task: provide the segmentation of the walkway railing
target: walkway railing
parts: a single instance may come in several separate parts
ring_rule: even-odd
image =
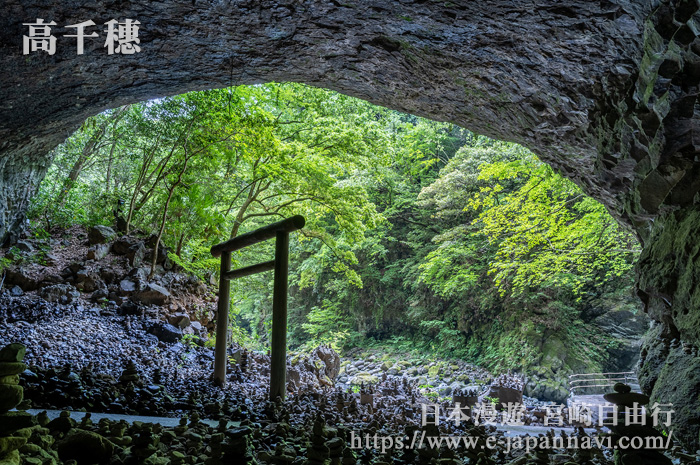
[[[610,392],[616,383],[622,383],[630,385],[634,391],[640,390],[639,384],[635,372],[610,372],[608,373],[598,373],[574,374],[569,376],[569,389],[572,395],[595,394],[600,394]]]

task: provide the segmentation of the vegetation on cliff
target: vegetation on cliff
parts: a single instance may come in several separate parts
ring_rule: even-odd
[[[295,346],[329,343],[337,347],[373,344],[375,340],[464,358],[498,371],[518,370],[543,379],[533,394],[560,397],[564,386],[550,381],[574,370],[601,370],[620,341],[591,321],[609,310],[636,310],[632,299],[630,270],[639,250],[635,239],[609,216],[605,208],[519,145],[487,139],[450,124],[434,122],[382,108],[337,93],[295,84],[271,84],[191,93],[110,110],[92,118],[55,151],[54,163],[30,211],[35,232],[77,224],[116,224],[124,231],[139,229],[154,234],[169,247],[171,260],[209,281],[218,265],[208,252],[209,246],[282,217],[300,213],[307,218],[306,228],[292,238],[290,342]],[[271,275],[258,275],[234,283],[232,305],[237,338],[266,346],[271,304]],[[270,260],[272,243],[235,253],[234,266]]]

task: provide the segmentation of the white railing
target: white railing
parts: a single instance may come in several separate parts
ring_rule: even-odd
[[[569,389],[572,395],[591,394],[604,393],[601,391],[609,392],[616,383],[622,383],[630,385],[633,390],[639,390],[639,384],[635,372],[612,372],[610,373],[600,373],[574,374],[569,376]]]

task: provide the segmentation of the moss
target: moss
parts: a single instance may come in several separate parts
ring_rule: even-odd
[[[379,378],[367,372],[360,372],[351,379],[351,384],[355,385],[366,384],[375,384],[379,382]]]
[[[0,459],[0,465],[20,465],[21,461],[19,452],[16,450],[14,450],[7,455],[1,458]]]
[[[678,348],[670,352],[655,384],[653,393],[651,397],[651,406],[656,402],[660,404],[671,404],[674,411],[672,418],[672,427],[675,435],[682,444],[692,450],[696,450],[698,445],[696,441],[700,432],[700,425],[697,420],[700,416],[700,358],[685,354],[682,348]]]
[[[700,280],[700,244],[696,239],[700,234],[700,212],[690,209],[666,215],[659,221],[651,240],[652,245],[645,248],[639,260],[639,288],[643,291],[667,296],[664,304],[649,304],[648,310],[651,317],[658,321],[672,321],[680,334],[682,339],[695,345],[700,345],[700,287],[696,285]]]
[[[566,358],[567,349],[562,341],[555,337],[549,337],[543,345],[542,350],[541,366],[555,373],[559,371],[564,366],[564,362]]]

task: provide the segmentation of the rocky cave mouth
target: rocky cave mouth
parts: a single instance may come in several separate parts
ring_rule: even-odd
[[[453,122],[497,138],[510,138],[524,144],[606,206],[639,236],[644,245],[637,267],[636,292],[653,324],[644,341],[638,372],[642,389],[654,401],[677,405],[677,438],[692,451],[698,444],[697,416],[700,363],[696,352],[700,339],[699,292],[695,283],[700,218],[697,211],[698,173],[697,159],[698,5],[695,1],[571,3],[564,8],[544,6],[522,8],[509,2],[493,2],[486,6],[454,4],[348,5],[331,4],[301,9],[273,2],[256,5],[183,5],[152,9],[130,4],[127,12],[114,5],[101,5],[105,15],[138,17],[152,25],[144,29],[142,46],[160,50],[158,55],[134,55],[129,61],[110,58],[95,46],[79,57],[64,47],[54,56],[20,54],[24,22],[37,16],[33,5],[13,0],[7,7],[14,13],[0,20],[3,77],[0,137],[0,236],[13,242],[19,238],[29,204],[50,164],[47,154],[88,116],[108,108],[159,95],[245,83],[293,80],[340,91],[401,110]],[[86,12],[73,5],[62,5],[55,19],[82,18]],[[222,16],[233,18],[238,27],[223,29],[213,27]],[[221,44],[231,44],[230,54],[221,54]],[[48,79],[54,92],[45,92]]]
[[[608,291],[576,308],[577,324],[595,328],[588,334],[597,340],[609,333],[605,364],[564,348],[573,342],[552,326],[531,326],[534,340],[524,340],[536,357],[516,375],[497,375],[443,352],[446,358],[431,362],[424,355],[405,353],[406,345],[393,347],[395,356],[381,348],[344,347],[342,358],[326,344],[338,347],[333,326],[347,324],[331,314],[321,315],[329,321],[310,320],[314,307],[290,318],[313,330],[319,339],[295,341],[288,371],[289,403],[265,420],[260,415],[270,377],[269,355],[265,354],[267,335],[254,347],[235,344],[230,348],[229,389],[215,390],[210,383],[216,296],[211,261],[203,276],[187,263],[204,260],[182,236],[156,234],[162,200],[138,205],[140,194],[154,190],[148,183],[130,189],[115,168],[148,173],[147,163],[173,171],[184,185],[166,227],[167,231],[186,212],[196,210],[193,199],[211,177],[212,187],[221,191],[215,170],[202,166],[189,172],[169,158],[185,138],[175,128],[190,132],[192,125],[178,126],[178,119],[196,115],[199,104],[208,110],[198,123],[217,135],[217,110],[232,115],[230,102],[240,97],[239,105],[253,115],[248,98],[260,105],[266,94],[291,114],[271,117],[283,127],[300,117],[293,106],[310,113],[334,102],[356,110],[343,126],[369,127],[378,120],[402,127],[402,144],[440,140],[423,158],[408,158],[408,173],[429,161],[436,165],[422,187],[413,191],[432,215],[454,216],[449,203],[464,202],[467,197],[442,198],[457,185],[464,192],[496,190],[484,173],[515,168],[493,178],[512,185],[513,203],[522,202],[538,187],[550,203],[536,201],[520,210],[543,208],[539,218],[522,217],[554,239],[560,233],[549,233],[540,220],[571,206],[567,222],[614,222],[600,204],[585,206],[592,200],[521,146],[482,138],[461,128],[391,111],[327,91],[291,84],[273,84],[197,93],[151,101],[111,110],[92,119],[56,150],[53,163],[29,212],[35,237],[20,240],[5,256],[19,264],[6,271],[5,321],[15,326],[3,339],[27,343],[29,370],[21,376],[26,399],[35,410],[69,407],[97,413],[166,416],[188,413],[192,417],[229,421],[277,421],[309,395],[324,398],[323,388],[337,388],[342,404],[332,422],[351,422],[356,415],[401,410],[402,399],[475,399],[480,396],[528,405],[527,426],[541,425],[548,409],[542,400],[564,403],[569,394],[568,375],[580,370],[604,372],[631,371],[648,323],[632,296],[630,272],[621,276],[626,285],[608,284]],[[381,334],[390,339],[409,337],[410,331],[391,326],[398,315],[389,314],[364,329],[368,341]],[[246,168],[254,175],[260,157],[236,166],[243,195],[254,181],[246,180]],[[262,326],[248,311],[231,330],[239,334]],[[574,228],[552,248],[568,247],[576,255],[581,239]],[[260,215],[276,205],[265,205],[257,212],[241,205],[236,216],[235,231],[241,230],[245,214]],[[321,133],[331,133],[337,127],[311,119],[308,127],[291,127],[291,135],[325,124]],[[278,103],[285,91],[322,101],[315,105],[298,99]],[[452,328],[427,329],[423,337],[445,338]],[[156,139],[165,151],[149,160],[144,148],[153,148]],[[532,314],[533,319],[556,319],[557,309]],[[473,327],[471,337],[494,337],[485,328]],[[636,239],[620,230],[618,235],[636,249]],[[234,294],[233,300],[245,303],[260,297]],[[508,355],[502,354],[494,372],[503,372]],[[553,184],[541,187],[537,176],[555,178]],[[234,147],[224,133],[219,135],[224,150]],[[501,342],[524,329],[510,326]],[[207,107],[222,97],[229,102],[222,107]],[[393,228],[405,228],[409,223],[393,218]],[[309,297],[298,283],[292,294]],[[638,250],[623,261],[630,269]],[[463,218],[452,225],[461,229],[470,222]],[[167,199],[172,183],[162,181]],[[307,411],[288,423],[310,418]],[[428,230],[415,213],[412,222]],[[364,115],[369,122],[347,123]],[[325,167],[314,176],[331,176]],[[359,407],[351,401],[359,388]],[[247,132],[240,142],[253,145]],[[378,318],[358,312],[353,318]],[[390,294],[389,288],[377,288],[375,293]],[[267,164],[282,163],[268,155]],[[244,255],[236,263],[251,263]],[[406,240],[401,234],[388,242]],[[72,454],[59,450],[60,459]],[[117,446],[121,438],[108,436]],[[142,161],[134,156],[144,150]],[[560,193],[547,197],[552,188]],[[236,121],[241,129],[248,122]],[[497,203],[508,203],[507,195]]]

